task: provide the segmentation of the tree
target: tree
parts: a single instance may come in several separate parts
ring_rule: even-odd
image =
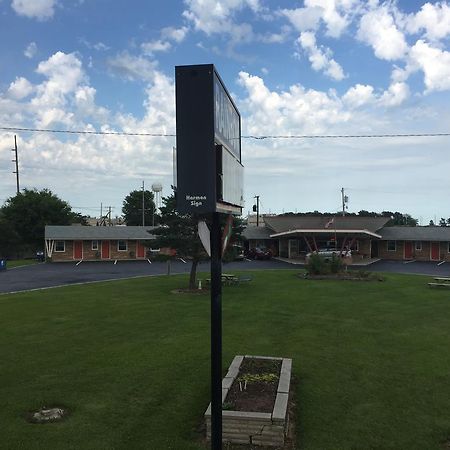
[[[69,204],[55,195],[49,189],[44,189],[39,191],[35,189],[23,189],[20,193],[13,197],[7,199],[1,211],[3,218],[18,236],[22,245],[30,250],[35,251],[42,248],[44,239],[45,225],[69,225],[75,221],[80,221],[80,215],[73,213]]]
[[[2,214],[0,214],[0,258],[13,258],[17,256],[17,249],[19,242],[19,237],[13,226],[9,222],[5,220]]]
[[[124,198],[122,210],[125,223],[129,226],[138,226],[143,225],[142,214],[143,203],[142,198],[142,190],[134,190]],[[150,226],[154,223],[158,223],[159,218],[154,214],[156,213],[153,192],[146,190],[144,192],[144,217],[145,225]]]
[[[447,224],[447,222],[445,218],[441,218],[439,222],[439,226],[441,227],[445,227],[449,226]]]
[[[157,236],[156,240],[152,245],[159,247],[168,247],[176,250],[178,256],[192,259],[192,262],[189,281],[189,289],[195,289],[197,284],[196,281],[196,275],[198,263],[203,259],[207,259],[208,257],[198,236],[198,222],[201,217],[189,214],[179,214],[176,209],[176,200],[173,194],[162,199],[163,206],[161,208],[160,227],[151,232]],[[229,248],[239,237],[243,229],[242,221],[235,217],[233,225],[233,234],[231,235]],[[225,216],[223,216],[223,223],[225,223]]]

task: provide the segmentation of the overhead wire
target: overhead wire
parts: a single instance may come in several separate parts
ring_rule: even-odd
[[[335,135],[331,134],[291,135],[241,135],[242,139],[264,140],[281,139],[337,139],[360,138],[400,138],[423,137],[446,137],[450,136],[450,132],[445,132],[441,133],[389,133],[367,134],[339,134]],[[168,133],[132,132],[78,130],[50,129],[15,127],[0,127],[0,130],[10,132],[22,132],[68,134],[90,135],[107,136],[124,136],[131,137],[135,136],[148,137],[176,137],[176,134]]]

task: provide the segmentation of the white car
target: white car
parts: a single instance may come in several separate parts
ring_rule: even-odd
[[[325,261],[330,261],[333,257],[333,256],[345,258],[351,257],[351,251],[349,250],[345,250],[341,251],[336,249],[319,249],[318,251],[314,251],[307,254],[306,257],[308,260],[311,255],[316,254],[324,258]]]

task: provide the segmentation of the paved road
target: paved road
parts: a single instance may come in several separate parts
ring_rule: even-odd
[[[84,262],[77,266],[75,263],[63,263],[41,264],[21,267],[0,272],[0,293],[4,293],[52,287],[73,284],[143,276],[162,275],[167,273],[167,263],[149,263],[145,261],[128,261],[115,264],[111,262]],[[434,276],[450,276],[450,262],[440,265],[430,262],[419,262],[405,263],[397,261],[379,261],[369,266],[361,267],[365,270],[396,273],[423,274]],[[228,263],[223,265],[223,273],[243,270],[284,269],[299,269],[303,266],[272,260],[270,261],[249,261]],[[171,273],[188,273],[192,264],[185,264],[180,261],[173,261],[171,265]],[[210,268],[209,261],[199,264],[198,272],[208,272]]]
[[[111,262],[84,262],[78,265],[71,262],[32,265],[9,269],[0,273],[0,293],[4,293],[52,287],[73,284],[145,276],[167,274],[167,263],[158,262],[150,264],[145,261],[126,261],[115,264]],[[269,261],[246,261],[223,264],[223,272],[243,270],[250,270],[296,268],[290,264],[273,260]],[[171,274],[188,273],[191,266],[190,262],[171,261]],[[198,268],[198,272],[207,272],[211,269],[208,261],[200,264]]]

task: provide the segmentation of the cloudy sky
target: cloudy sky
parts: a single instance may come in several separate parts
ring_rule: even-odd
[[[24,127],[45,129],[134,132],[173,134],[175,130],[174,103],[174,69],[176,65],[214,63],[241,111],[243,135],[306,135],[450,133],[450,5],[449,1],[305,0],[186,0],[182,1],[138,0],[0,0],[0,127]],[[262,212],[322,210],[337,211],[340,207],[340,190],[343,186],[349,198],[349,211],[370,210],[396,210],[412,214],[426,224],[431,219],[450,216],[450,137],[400,137],[368,139],[242,139],[242,150],[245,169],[246,212],[251,209],[254,195],[260,195]],[[114,206],[113,214],[119,214],[124,195],[146,183],[162,182],[166,196],[172,182],[172,157],[173,137],[124,137],[17,132],[22,187],[49,188],[82,213],[99,214],[100,204]],[[12,161],[13,133],[0,130],[0,204],[16,192]]]

